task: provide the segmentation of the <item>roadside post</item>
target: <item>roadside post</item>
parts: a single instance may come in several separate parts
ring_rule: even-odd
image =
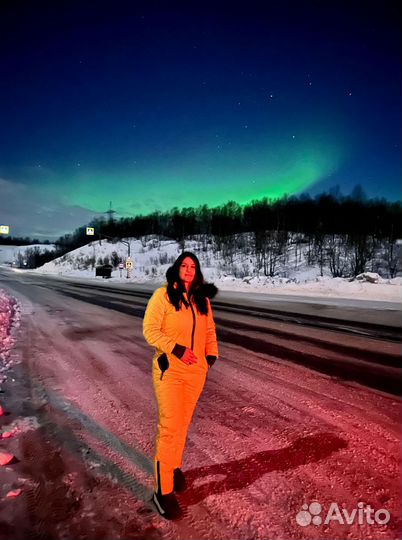
[[[121,279],[123,271],[124,267],[124,265],[121,261],[121,264],[120,262],[118,266],[119,270],[119,276]]]
[[[130,278],[131,276],[131,272],[133,267],[133,263],[131,258],[132,257],[128,256],[125,264],[127,272],[127,276],[125,277]]]

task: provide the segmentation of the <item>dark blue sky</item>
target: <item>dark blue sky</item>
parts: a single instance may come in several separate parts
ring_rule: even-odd
[[[1,2],[0,53],[0,222],[10,225],[12,234],[54,238],[84,223],[95,213],[105,211],[111,200],[121,216],[185,206],[216,205],[231,199],[243,203],[262,196],[274,197],[306,191],[314,195],[338,184],[345,195],[360,183],[369,196],[400,200],[401,81],[399,1],[373,1],[195,2],[65,2],[17,1]]]

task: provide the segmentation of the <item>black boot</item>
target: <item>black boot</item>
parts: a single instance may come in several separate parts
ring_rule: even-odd
[[[185,491],[185,490],[187,486],[186,480],[184,474],[180,468],[176,468],[175,470],[174,468],[174,491],[179,493]]]
[[[179,518],[183,515],[179,505],[175,495],[173,492],[163,495],[158,492],[154,492],[152,499],[160,515],[166,519],[170,520],[174,520]]]

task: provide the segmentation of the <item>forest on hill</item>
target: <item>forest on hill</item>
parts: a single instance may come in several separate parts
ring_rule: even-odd
[[[100,217],[55,241],[56,250],[41,252],[33,250],[29,267],[36,267],[99,238],[108,238],[116,241],[122,238],[139,238],[154,235],[160,238],[170,238],[182,243],[191,238],[204,239],[205,249],[209,242],[225,258],[233,259],[237,251],[249,251],[255,256],[258,269],[268,276],[274,275],[277,263],[292,243],[297,255],[298,245],[308,245],[307,252],[312,264],[318,264],[322,269],[327,266],[334,277],[355,276],[365,271],[379,269],[384,276],[393,277],[402,270],[398,240],[402,238],[402,204],[381,199],[367,199],[361,187],[357,186],[349,197],[344,197],[337,193],[325,193],[313,198],[307,195],[284,197],[274,201],[264,198],[242,206],[232,200],[213,209],[204,204],[196,208],[174,208],[167,212],[156,211],[149,214],[117,219]],[[86,226],[95,228],[95,236],[87,236]]]

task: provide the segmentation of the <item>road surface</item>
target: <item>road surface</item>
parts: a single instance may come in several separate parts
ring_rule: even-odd
[[[0,539],[40,538],[215,539],[399,538],[401,530],[400,452],[401,398],[383,390],[371,388],[354,379],[321,372],[294,358],[286,359],[286,351],[295,350],[300,357],[322,358],[323,363],[349,363],[354,355],[362,370],[375,369],[382,349],[387,360],[385,368],[399,375],[397,343],[275,321],[258,321],[248,316],[216,312],[220,342],[220,358],[211,370],[190,431],[184,466],[189,482],[189,490],[179,498],[186,515],[180,522],[170,523],[157,516],[148,502],[152,488],[152,461],[156,423],[156,409],[151,382],[150,363],[152,352],[142,337],[143,298],[130,297],[129,313],[125,293],[50,284],[47,280],[2,272],[0,286],[10,291],[22,304],[23,316],[13,357],[14,363],[0,396],[9,414],[2,418],[3,426],[15,426],[19,434],[0,444],[16,455],[20,462],[1,470]],[[18,485],[24,490],[17,499],[4,499],[4,491]],[[370,504],[378,519],[371,524],[362,512]],[[320,505],[305,508],[314,501]]]

